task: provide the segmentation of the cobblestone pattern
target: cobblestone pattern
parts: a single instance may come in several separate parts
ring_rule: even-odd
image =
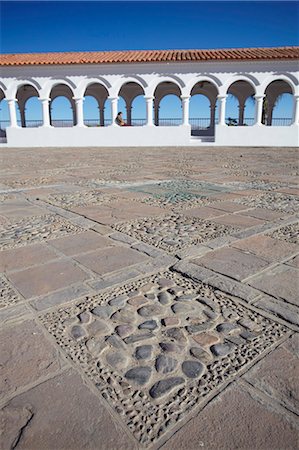
[[[93,178],[89,179],[79,180],[75,182],[76,185],[90,188],[94,189],[101,188],[104,186],[111,186],[123,184],[129,184],[130,182],[124,179],[111,179],[111,176],[108,174],[106,174],[106,178],[103,173],[103,178]]]
[[[100,191],[94,190],[93,191],[81,192],[81,191],[68,194],[57,194],[49,196],[47,200],[50,203],[58,206],[67,207],[76,207],[89,205],[96,204],[104,204],[116,199],[118,197],[106,194]]]
[[[14,305],[19,302],[21,301],[21,299],[19,295],[13,288],[8,281],[4,276],[0,276],[0,309],[10,306]]]
[[[83,229],[60,217],[53,215],[44,215],[46,216],[33,217],[29,219],[24,219],[20,221],[5,225],[0,230],[0,249],[3,250],[22,246],[36,242],[44,241],[50,239],[54,239],[69,234],[75,234],[84,231]]]
[[[296,213],[299,209],[299,200],[296,196],[277,193],[265,193],[254,197],[250,196],[235,200],[235,202],[240,203],[246,205],[250,207],[257,207],[269,209],[282,211],[288,213]]]
[[[163,216],[152,218],[139,219],[114,225],[113,228],[121,232],[166,251],[172,253],[189,246],[194,245],[229,234],[238,230],[235,228],[218,224],[197,218],[188,217],[178,214],[173,214],[168,216]]]
[[[284,240],[290,243],[299,244],[299,221],[298,223],[292,224],[281,228],[272,232],[269,236],[276,239]]]
[[[173,272],[164,272],[80,301],[70,307],[64,308],[40,316],[40,320],[68,355],[93,382],[101,394],[121,417],[141,444],[150,445],[178,422],[186,417],[191,410],[199,405],[203,398],[234,377],[241,370],[288,333],[287,328],[266,318],[239,303],[231,297],[204,284],[196,284]]]
[[[31,186],[39,186],[53,184],[57,181],[54,180],[52,176],[41,176],[39,177],[33,178],[19,179],[9,180],[4,183],[8,186],[9,186],[13,188],[21,188]]]

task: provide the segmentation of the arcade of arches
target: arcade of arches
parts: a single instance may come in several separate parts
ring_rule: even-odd
[[[262,94],[257,95],[255,87],[251,82],[243,79],[232,82],[227,89],[225,95],[220,95],[217,85],[207,80],[199,81],[191,87],[189,95],[183,95],[179,82],[163,81],[158,83],[153,91],[153,96],[146,96],[144,88],[136,82],[127,82],[122,85],[117,96],[111,96],[108,88],[100,82],[87,83],[84,93],[81,97],[76,97],[73,88],[65,83],[56,83],[53,79],[53,84],[48,98],[42,98],[38,89],[30,82],[21,84],[17,88],[15,98],[6,98],[4,90],[0,89],[0,110],[2,114],[0,125],[1,130],[5,128],[3,117],[6,108],[8,118],[6,126],[15,127],[28,127],[99,126],[115,125],[114,120],[118,112],[120,101],[125,105],[124,113],[127,124],[132,126],[145,125],[165,126],[174,125],[191,125],[191,130],[208,130],[212,135],[216,123],[240,126],[263,124],[268,126],[275,125],[290,125],[298,122],[299,111],[298,97],[293,94],[292,86],[286,81],[282,79],[275,79],[267,85]],[[177,98],[178,111],[175,118],[170,118],[161,117],[161,108],[164,101],[171,96]],[[289,108],[288,118],[280,119],[274,117],[275,110],[281,99],[292,96],[292,102],[288,102]],[[86,117],[84,110],[84,99],[91,99],[97,107],[97,116],[91,120]],[[205,99],[205,111],[204,118],[199,118],[195,105],[198,98]],[[143,105],[144,117],[140,118],[134,116],[134,106],[136,98]],[[237,113],[235,117],[227,117],[226,110],[229,101],[234,101]],[[59,106],[64,101],[64,117],[59,117]],[[252,111],[251,117],[245,116],[248,109]],[[69,113],[66,118],[66,104],[69,108]],[[36,118],[32,119],[32,114],[36,114]]]

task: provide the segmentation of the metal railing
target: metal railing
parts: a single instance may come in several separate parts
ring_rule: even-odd
[[[159,126],[178,126],[182,124],[182,119],[180,118],[160,118],[159,121]]]
[[[272,126],[290,126],[292,123],[292,119],[290,118],[272,118]]]
[[[189,121],[192,130],[204,130],[210,128],[210,118],[190,118]],[[177,126],[182,125],[182,119],[178,118],[159,118],[159,126]],[[52,120],[50,124],[54,127],[74,127],[73,119],[62,119],[60,120]],[[290,126],[293,122],[292,118],[272,118],[272,126]],[[35,128],[43,125],[43,120],[26,120],[26,128]],[[89,127],[101,127],[99,119],[85,119],[84,124]],[[132,118],[131,122],[131,126],[142,126],[146,125],[146,119]],[[226,117],[225,121],[227,125],[238,126],[239,119],[237,118]],[[250,126],[254,125],[255,119],[253,118],[244,118],[242,126]],[[0,120],[0,130],[4,130],[11,125],[9,120]],[[104,126],[108,126],[112,124],[112,119],[104,119]],[[21,121],[17,120],[17,124],[21,127]],[[215,119],[215,124],[218,124],[218,119]]]

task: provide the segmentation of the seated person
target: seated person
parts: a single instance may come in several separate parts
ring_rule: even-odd
[[[116,117],[115,122],[117,125],[122,126],[128,126],[124,121],[122,117],[122,112],[119,112]]]

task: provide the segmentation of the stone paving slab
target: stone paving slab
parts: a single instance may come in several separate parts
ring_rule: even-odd
[[[142,262],[146,260],[146,256],[139,252],[134,250],[123,247],[113,247],[109,248],[105,248],[89,253],[85,255],[80,255],[74,256],[74,259],[84,266],[93,271],[101,275],[103,275],[112,272],[118,271],[122,269]]]
[[[229,450],[234,449],[249,450],[293,450],[297,447],[298,439],[298,430],[285,411],[272,408],[243,388],[237,385],[227,389],[214,400],[197,416],[193,419],[180,431],[175,434],[162,448],[163,450],[180,449],[197,450],[203,448],[209,450]]]
[[[57,258],[57,254],[53,250],[42,243],[43,244],[35,244],[24,247],[17,248],[8,250],[3,250],[0,254],[0,272],[8,272],[13,270],[17,270],[36,265],[40,265],[50,261]]]
[[[240,250],[252,253],[253,254],[266,260],[274,262],[277,261],[281,261],[299,252],[299,245],[292,244],[281,240],[274,239],[270,237],[262,235],[257,236],[253,236],[244,240],[239,241],[231,244],[231,246]]]
[[[50,292],[90,278],[90,276],[78,267],[77,267],[70,261],[57,261],[49,263],[43,265],[30,268],[16,272],[11,272],[8,274],[8,278],[23,296],[27,299],[37,296],[50,293]]]
[[[269,266],[269,262],[265,259],[233,248],[223,248],[209,253],[201,258],[192,260],[195,264],[202,265],[214,271],[228,276],[234,279],[241,280],[245,279],[259,272]],[[254,283],[251,285],[255,286]]]
[[[295,305],[299,306],[298,291],[299,293],[299,270],[295,268],[284,265],[279,265],[279,266],[269,270],[262,274],[257,276],[252,279],[248,281],[248,284],[268,294],[280,299],[283,299]]]
[[[268,395],[275,400],[294,413],[299,415],[299,387],[298,383],[299,363],[299,342],[298,335],[294,335],[288,340],[282,346],[275,350],[246,373],[245,379],[262,392]]]
[[[12,326],[2,329],[0,333],[1,358],[0,397],[1,400],[10,395],[10,397],[30,384],[38,382],[38,380],[53,374],[62,367],[62,362],[58,356],[58,352],[45,338],[43,334],[36,324],[32,320],[24,322],[17,327]]]
[[[81,254],[79,253],[84,253],[115,245],[113,241],[107,238],[103,237],[97,233],[93,231],[86,231],[86,232],[78,234],[75,236],[69,236],[51,240],[49,244],[67,256],[71,256]]]
[[[7,404],[1,411],[1,420],[4,433],[4,448],[13,448],[13,444],[22,449],[64,450],[68,449],[78,450],[83,448],[105,450],[110,449],[133,450],[138,448],[136,444],[115,421],[106,408],[89,389],[80,377],[73,370],[69,370],[47,381],[16,397]]]

